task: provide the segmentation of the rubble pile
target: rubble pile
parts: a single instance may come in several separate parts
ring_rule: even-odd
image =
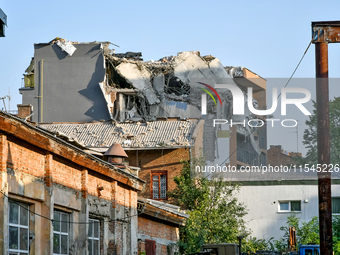
[[[201,57],[199,51],[193,51],[189,52],[182,52],[175,56],[164,57],[156,61],[144,61],[124,57],[128,54],[105,54],[107,73],[107,80],[102,89],[113,118],[122,121],[130,120],[135,121],[147,120],[146,121],[156,120],[157,117],[178,117],[182,119],[200,117],[201,102],[200,98],[201,92],[197,87],[200,85],[196,81],[206,81],[210,83],[217,83],[219,81],[228,79],[229,83],[234,84],[231,77],[222,64],[219,59],[210,55]],[[230,91],[220,91],[226,100],[231,100]],[[209,107],[213,107],[213,102],[208,101]]]

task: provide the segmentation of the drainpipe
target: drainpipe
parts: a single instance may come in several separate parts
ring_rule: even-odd
[[[40,121],[42,124],[43,120],[43,63],[44,59],[42,59],[40,63],[40,97],[39,95],[40,99]]]

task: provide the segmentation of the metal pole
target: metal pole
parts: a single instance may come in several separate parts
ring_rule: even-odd
[[[320,242],[320,253],[323,255],[332,255],[332,219],[331,196],[331,174],[328,167],[330,163],[330,144],[329,121],[329,100],[328,77],[328,43],[324,42],[315,42],[316,64],[316,82],[317,116],[317,138],[318,160],[318,164],[327,165],[327,172],[318,172],[318,187],[319,209],[319,220]]]

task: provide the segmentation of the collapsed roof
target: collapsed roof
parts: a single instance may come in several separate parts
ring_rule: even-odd
[[[181,52],[174,56],[164,57],[156,61],[143,61],[141,52],[129,52],[121,54],[109,49],[110,42],[102,42],[80,43],[67,41],[58,37],[46,44],[38,44],[35,48],[35,55],[34,60],[26,70],[25,85],[29,89],[22,89],[24,104],[31,104],[38,110],[34,117],[37,122],[61,122],[65,124],[42,124],[41,126],[62,136],[66,136],[75,142],[91,148],[107,148],[114,142],[120,143],[126,148],[155,148],[192,146],[191,136],[195,121],[188,125],[179,120],[201,119],[201,106],[202,82],[213,86],[217,84],[239,84],[242,90],[251,85],[260,90],[264,88],[241,78],[246,78],[247,70],[241,67],[224,67],[218,58],[211,56],[201,56],[200,51]],[[222,119],[231,119],[241,122],[252,117],[249,111],[243,116],[232,116],[232,102],[233,98],[229,90],[216,89],[221,99],[221,106],[215,104],[213,96],[207,100],[207,115],[205,119],[211,119],[213,115]],[[44,59],[49,68],[45,68],[44,103],[44,112],[42,108],[42,83],[39,79],[39,68],[34,66],[42,63]],[[213,152],[216,136],[216,130],[205,124],[205,128],[211,136],[205,144],[209,147],[207,151]],[[247,126],[242,132],[250,137],[251,143],[257,153],[261,152],[252,130]],[[98,120],[107,122],[87,124],[68,124],[64,122],[89,122]],[[173,117],[176,121],[165,121]],[[64,79],[59,79],[62,73]]]
[[[200,98],[201,92],[198,88],[198,81],[206,81],[212,85],[223,82],[236,85],[218,58],[209,55],[202,58],[197,50],[192,52],[181,52],[176,56],[164,57],[157,61],[152,61],[144,62],[139,60],[117,57],[117,54],[105,54],[107,73],[107,80],[100,85],[112,118],[119,121],[131,120],[135,121],[148,120],[146,121],[154,120],[158,117],[178,117],[182,119],[191,118],[197,118],[201,117],[201,102]],[[231,93],[228,91],[221,91],[222,96]],[[211,107],[213,102],[209,102]],[[226,96],[222,97],[227,100]]]

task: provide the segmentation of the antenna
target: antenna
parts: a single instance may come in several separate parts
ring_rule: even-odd
[[[297,154],[299,152],[298,147],[298,143],[299,145],[298,141],[299,137],[299,128],[298,130],[299,125],[297,123],[296,127],[297,131],[296,130],[297,136]],[[298,120],[297,121],[298,123]]]
[[[297,147],[296,151],[298,153],[299,152],[298,148],[300,147],[298,147],[299,141],[299,131],[298,126],[299,128],[298,121],[299,120],[296,120],[297,124],[296,127],[296,131],[291,131],[287,133],[296,133],[297,137],[296,143],[297,141],[296,147],[297,145],[296,149]]]
[[[10,92],[10,85],[9,87],[9,93],[7,97],[8,97],[8,101],[9,105],[8,108],[9,106],[9,112],[11,110],[10,103],[11,99]]]

